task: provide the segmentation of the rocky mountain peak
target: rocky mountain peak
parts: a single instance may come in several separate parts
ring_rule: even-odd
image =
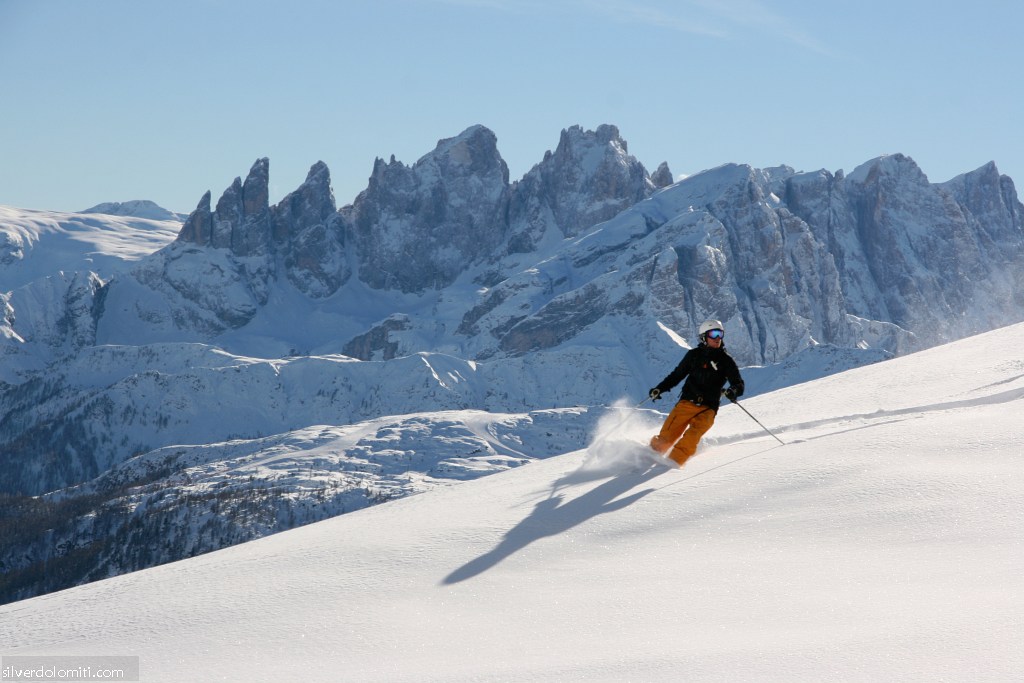
[[[258,216],[269,208],[269,159],[261,158],[254,163],[243,185],[242,191],[243,211],[245,216]]]
[[[439,141],[435,149],[409,167],[393,159],[388,164],[377,159],[368,187],[344,213],[360,260],[360,278],[373,288],[393,288],[409,292],[449,285],[473,261],[490,255],[506,236],[506,214],[509,190],[507,165],[498,153],[495,133],[482,126],[474,126],[455,137]]]
[[[201,246],[209,245],[211,239],[212,227],[211,192],[207,191],[203,195],[196,208],[186,219],[176,240],[178,242],[192,243]]]
[[[845,178],[851,182],[866,185],[877,184],[881,182],[908,182],[921,185],[927,185],[929,181],[924,173],[912,158],[903,154],[898,154],[883,155],[860,165]]]
[[[600,126],[594,131],[587,131],[578,125],[562,130],[559,143],[554,152],[545,155],[545,162],[553,159],[555,164],[564,167],[577,167],[586,176],[594,175],[604,163],[629,163],[628,145],[620,136],[618,128],[613,125],[605,124]]]
[[[666,187],[674,183],[674,178],[667,162],[662,162],[651,176],[651,181],[654,186],[659,189]]]
[[[578,125],[562,130],[557,147],[512,186],[493,131],[479,125],[437,142],[435,148],[410,166],[395,159],[376,159],[368,187],[351,205],[337,211],[325,163],[314,164],[302,185],[274,207],[266,207],[268,162],[258,159],[244,182],[237,178],[211,212],[208,193],[183,228],[179,240],[226,248],[216,272],[228,274],[235,296],[215,309],[217,325],[236,326],[264,304],[274,283],[286,279],[312,299],[335,293],[354,274],[370,288],[411,293],[445,289],[465,273],[486,293],[456,320],[461,351],[471,347],[481,358],[562,342],[569,313],[584,311],[580,330],[607,312],[627,311],[643,295],[639,273],[624,290],[591,305],[595,289],[575,293],[568,283],[585,281],[594,273],[625,272],[639,263],[640,239],[653,251],[672,250],[678,287],[659,269],[660,298],[655,309],[682,311],[671,323],[714,315],[733,322],[733,350],[751,362],[773,362],[812,343],[859,344],[866,337],[892,351],[905,350],[912,334],[942,340],[982,327],[984,316],[1011,319],[1012,295],[981,282],[1003,282],[993,275],[1023,253],[1021,217],[1024,213],[1011,182],[991,163],[942,185],[932,185],[912,158],[901,154],[880,156],[849,173],[797,173],[789,166],[759,169],[743,164],[726,164],[674,183],[667,162],[651,178],[613,125],[588,131]],[[381,324],[394,310],[371,321],[362,321],[349,333],[362,355],[408,353],[417,347],[395,343],[418,334],[411,322]],[[551,271],[539,277],[537,264],[598,224],[611,243],[600,248],[594,238],[582,252],[552,262]],[[203,285],[175,281],[174,287],[209,310]],[[974,316],[969,305],[981,291],[1000,311]],[[629,264],[609,260],[628,243]],[[187,272],[179,265],[156,276]],[[544,295],[536,294],[537,281],[545,283]],[[566,276],[567,262],[580,271]],[[263,254],[273,258],[230,259]]]
[[[244,183],[237,177],[221,196],[217,203],[215,212],[210,211],[211,192],[206,192],[197,207],[185,222],[176,241],[229,249],[238,256],[249,256],[265,252],[270,242],[269,181],[269,159],[261,158],[254,163]]]
[[[328,167],[320,160],[311,167],[303,184],[272,208],[274,245],[277,250],[284,253],[285,272],[290,281],[301,291],[314,298],[331,295],[350,276],[350,270],[344,257],[345,238],[341,216],[337,213]]]
[[[484,176],[501,175],[504,183],[508,183],[508,169],[497,148],[497,137],[492,131],[481,125],[476,125],[469,128],[456,137],[440,140],[434,151],[421,158],[417,163],[416,167],[434,165],[441,173],[448,177],[464,174]]]
[[[587,131],[577,125],[562,131],[555,152],[547,151],[542,162],[533,167],[514,188],[509,211],[511,237],[510,252],[529,252],[546,239],[557,239],[576,236],[596,224],[607,220],[651,194],[656,188],[643,165],[628,153],[628,147],[614,125],[601,125],[594,131]]]
[[[1008,182],[1010,187],[1014,186],[1011,180],[1006,176],[1002,176],[994,162],[989,162],[975,170],[955,177],[941,186],[955,195],[958,200],[970,203],[977,203],[971,199],[976,199],[984,195],[990,200],[994,199],[998,201],[1002,199],[1001,188]],[[992,190],[997,190],[994,194]]]
[[[623,154],[628,154],[628,145],[622,138],[617,126],[610,124],[600,124],[595,131],[587,131],[577,124],[561,131],[559,144],[555,151],[554,155],[578,153],[589,147],[614,147]]]
[[[275,243],[286,243],[291,235],[299,233],[311,226],[324,223],[336,212],[336,207],[329,169],[323,161],[318,161],[310,169],[304,182],[296,190],[289,194],[271,209],[275,219],[273,233]]]
[[[1019,200],[1013,181],[1008,177],[1000,174],[994,162],[989,162],[976,170],[956,177],[940,186],[964,209],[964,214],[975,230],[994,243],[1001,245],[1000,254],[1005,257],[1021,251],[1020,227],[1024,222],[1024,207]]]

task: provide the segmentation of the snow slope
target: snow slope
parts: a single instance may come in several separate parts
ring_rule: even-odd
[[[95,215],[46,211],[0,206],[0,294],[62,271],[92,271],[105,278],[165,246],[175,238],[181,227],[180,222],[173,220],[155,220],[130,216]]]
[[[0,653],[7,655],[138,655],[145,681],[219,680],[420,681],[1020,680],[1024,657],[1020,641],[1024,619],[1024,439],[1018,418],[1024,391],[1024,324],[752,398],[743,405],[789,443],[780,447],[735,406],[724,407],[700,454],[681,471],[639,469],[630,441],[648,436],[660,416],[624,408],[595,429],[592,446],[482,479],[417,495],[203,556],[0,607]]]

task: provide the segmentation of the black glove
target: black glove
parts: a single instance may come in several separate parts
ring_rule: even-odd
[[[731,386],[722,391],[722,395],[729,399],[731,402],[736,402],[738,395],[735,389]]]
[[[649,398],[654,401],[659,400],[661,394],[660,390],[656,388],[649,389]]]

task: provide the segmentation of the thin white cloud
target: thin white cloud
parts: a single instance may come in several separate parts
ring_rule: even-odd
[[[729,2],[721,2],[717,0],[689,0],[688,4],[701,8],[717,16],[724,21],[732,25],[752,28],[816,53],[827,56],[834,56],[833,52],[823,43],[799,28],[788,18],[775,13],[762,0],[729,0]]]
[[[592,15],[601,15],[615,22],[647,25],[685,33],[722,38],[728,33],[721,28],[695,17],[684,16],[674,8],[670,11],[648,4],[630,1],[610,0],[417,0],[448,5],[501,11],[519,15],[528,14],[580,13]]]
[[[629,1],[613,0],[575,0],[573,4],[585,10],[601,13],[616,21],[641,24],[686,33],[721,38],[726,37],[729,33],[724,28],[681,11],[682,5],[674,2],[670,11],[649,4]]]
[[[724,39],[736,38],[740,32],[753,30],[822,55],[835,56],[827,46],[801,29],[789,19],[776,13],[761,0],[488,0],[419,0],[426,2],[494,10],[517,14],[531,14],[576,11],[592,15],[601,15],[615,22],[645,25],[687,34]]]
[[[542,11],[549,11],[554,8],[551,3],[535,0],[414,0],[420,2],[483,9],[487,9],[522,15],[529,14],[536,14]]]

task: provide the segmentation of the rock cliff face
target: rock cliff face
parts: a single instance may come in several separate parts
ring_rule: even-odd
[[[181,244],[222,249],[233,259],[239,274],[248,277],[254,290],[264,290],[268,285],[268,278],[278,274],[278,260],[284,265],[286,277],[301,291],[311,296],[320,297],[333,293],[350,275],[344,259],[344,237],[341,217],[337,214],[328,168],[320,161],[311,168],[304,183],[275,206],[268,205],[269,161],[261,158],[254,164],[244,183],[238,177],[219,199],[215,211],[210,211],[210,192],[205,194],[196,209],[185,222],[176,241]]]
[[[130,273],[136,282],[114,282],[114,289],[134,289],[136,283],[163,295],[157,301],[131,294],[136,317],[162,327],[213,335],[248,324],[283,278],[306,296],[316,299],[332,295],[352,274],[344,252],[343,219],[337,212],[327,167],[320,161],[312,167],[304,183],[275,206],[269,206],[269,160],[257,159],[243,183],[239,177],[227,188],[211,211],[211,195],[208,191],[184,223],[175,242],[143,262]]]
[[[1024,303],[1024,272],[1020,265],[1024,249],[1020,228],[1024,221],[1024,208],[1019,201],[1012,179],[999,174],[995,164],[991,162],[975,171],[960,176],[938,187],[950,194],[952,198],[961,208],[962,216],[967,225],[967,233],[973,235],[983,261],[975,263],[974,272],[984,278],[974,282],[992,290],[997,310],[989,317],[980,319],[982,326],[991,326],[993,322],[1012,318]],[[1007,291],[1013,292],[1012,296],[1005,296]]]
[[[269,174],[269,159],[258,159],[251,169],[244,183],[237,177],[218,200],[215,212],[210,211],[210,193],[205,194],[196,209],[184,223],[178,241],[227,250],[240,257],[267,254],[271,243],[271,218],[268,200]]]
[[[998,175],[993,163],[941,185],[931,184],[912,160],[900,154],[869,161],[847,176],[823,172],[791,178],[786,185],[786,201],[794,213],[803,218],[836,261],[849,312],[861,318],[885,321],[916,334],[920,344],[931,345],[991,328],[997,319],[1006,324],[1019,312],[1022,242],[1021,206],[1011,181]]]
[[[576,236],[591,227],[610,218],[650,195],[655,188],[643,165],[628,153],[627,146],[615,126],[605,125],[594,131],[585,131],[577,126],[564,130],[555,151],[546,153],[543,161],[534,167],[514,188],[509,209],[509,219],[513,234],[509,248],[511,252],[531,252],[547,242]]]
[[[544,244],[574,236],[647,197],[656,187],[641,163],[627,153],[627,145],[614,126],[600,126],[596,132],[574,127],[563,131],[558,147],[519,182],[512,185],[494,133],[482,126],[473,126],[454,138],[441,140],[434,150],[409,167],[397,160],[376,160],[368,188],[350,205],[336,212],[327,166],[314,164],[304,185],[275,206],[268,206],[269,161],[261,158],[254,164],[244,183],[237,177],[211,211],[208,192],[183,226],[177,242],[224,250],[235,262],[232,269],[251,292],[255,306],[264,304],[269,280],[283,275],[303,293],[317,298],[331,295],[351,276],[353,263],[361,282],[374,289],[416,293],[448,287],[473,264],[490,263],[490,278],[504,279],[508,265],[500,265],[504,254],[533,254]],[[247,317],[216,315],[229,326]],[[672,176],[664,163],[660,181],[667,184]]]
[[[96,324],[103,313],[106,290],[101,279],[93,273],[77,271],[69,273],[59,272],[23,287],[0,299],[0,313],[7,312],[3,319],[11,327],[17,326],[18,338],[56,349],[61,353],[73,353],[77,350],[95,343]]]
[[[133,275],[141,284],[165,295],[165,299],[139,313],[153,322],[172,323],[178,327],[214,334],[246,324],[267,300],[272,279],[276,272],[276,246],[272,234],[272,216],[268,202],[269,159],[256,160],[244,183],[237,177],[219,198],[215,210],[211,211],[211,194],[207,192],[185,222],[175,243],[160,251],[133,271]]]
[[[487,290],[461,320],[458,332],[474,338],[481,358],[525,354],[557,346],[595,329],[610,330],[612,320],[632,309],[642,319],[656,318],[676,330],[691,330],[710,316],[727,322],[732,352],[746,364],[775,363],[802,349],[825,343],[850,348],[870,346],[898,353],[929,346],[1021,319],[1022,235],[1020,204],[1011,183],[987,167],[943,185],[931,185],[911,159],[898,155],[869,162],[850,176],[825,172],[798,174],[786,167],[762,170],[732,164],[687,178],[606,221],[591,235]],[[630,285],[647,276],[644,288]]]
[[[311,167],[304,184],[271,209],[273,226],[271,244],[280,245],[286,277],[300,291],[314,298],[322,298],[333,294],[352,274],[345,253],[346,240],[341,216],[337,213],[335,201],[331,187],[329,170],[322,161]]]
[[[930,183],[914,161],[899,154],[869,161],[850,174],[727,165],[673,183],[666,163],[651,178],[613,126],[564,129],[556,149],[513,184],[492,131],[476,125],[438,145],[413,165],[377,159],[367,190],[338,211],[325,164],[315,163],[302,185],[274,206],[268,204],[269,161],[259,158],[243,181],[236,177],[211,210],[211,194],[205,194],[172,245],[141,261],[128,277],[114,278],[104,290],[105,312],[94,326],[106,342],[124,343],[131,336],[113,331],[140,327],[146,340],[210,340],[261,319],[259,334],[279,336],[288,348],[322,347],[334,341],[358,358],[391,358],[433,347],[475,359],[514,357],[573,344],[579,335],[617,334],[625,318],[661,324],[685,335],[707,316],[729,323],[731,349],[744,363],[775,363],[805,348],[827,343],[848,348],[871,346],[898,354],[1018,320],[1024,288],[1022,209],[1012,182],[990,164],[940,185]],[[276,319],[268,306],[273,295],[285,301],[285,284],[337,319],[336,339],[288,340],[294,326]],[[64,329],[38,315],[28,319],[35,339],[58,340]],[[380,293],[361,315],[343,314],[368,290]],[[408,301],[435,301],[428,316],[409,316]],[[18,295],[10,303],[18,320]]]
[[[446,287],[463,272],[467,264],[489,256],[507,235],[508,168],[498,153],[494,133],[481,126],[474,126],[455,138],[440,140],[435,150],[410,167],[392,159],[389,163],[377,159],[367,190],[357,197],[353,205],[343,210],[354,246],[359,256],[359,277],[372,288],[415,292]]]
[[[673,184],[674,178],[667,163],[668,162],[662,162],[653,174],[651,174],[651,181],[656,188],[663,188]]]

